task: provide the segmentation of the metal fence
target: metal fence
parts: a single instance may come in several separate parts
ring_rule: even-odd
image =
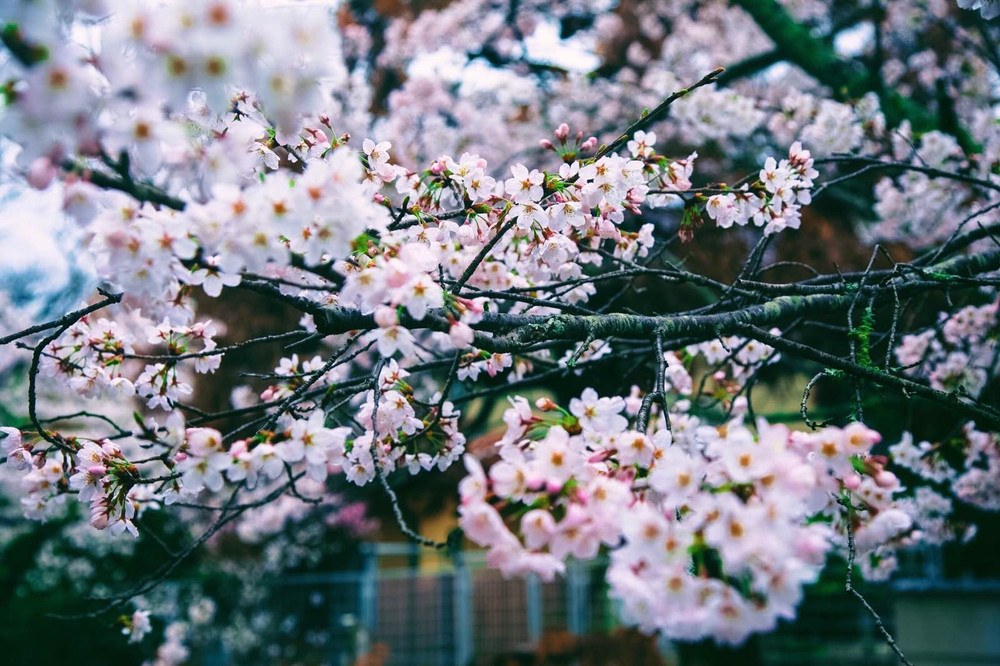
[[[607,561],[570,562],[565,575],[549,583],[532,577],[507,579],[486,566],[483,552],[465,552],[453,558],[423,554],[412,544],[367,544],[361,571],[290,575],[273,583],[272,603],[275,617],[297,616],[299,636],[315,637],[309,662],[343,666],[359,663],[398,666],[446,665],[535,664],[540,649],[566,649],[565,655],[577,655],[565,663],[606,663],[578,659],[587,650],[616,650],[616,644],[599,637],[615,634],[619,626],[615,604],[608,596],[604,575]],[[875,626],[859,604],[838,585],[827,590],[811,590],[799,608],[796,621],[754,641],[757,663],[776,666],[807,663],[817,666],[885,666],[896,662]],[[895,629],[890,588],[876,587],[865,591],[890,630]],[[677,656],[668,642],[660,641],[655,660],[643,663],[676,664]],[[233,664],[232,660],[215,656],[212,666]]]
[[[404,666],[487,663],[499,656],[532,653],[545,633],[562,632],[578,636],[616,626],[613,609],[603,586],[604,561],[570,564],[565,577],[545,583],[534,577],[506,579],[486,566],[482,553],[466,553],[438,560],[429,568],[416,566],[416,552],[407,544],[368,544],[363,571],[355,572],[287,576],[276,584],[282,610],[310,607],[309,618],[316,631],[328,631],[325,654],[330,664],[346,664],[367,653],[379,655],[380,663]],[[412,559],[407,566],[393,566],[392,558]]]

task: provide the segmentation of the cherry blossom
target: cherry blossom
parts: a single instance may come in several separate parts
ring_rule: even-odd
[[[1000,509],[995,409],[989,404],[999,366],[995,235],[1000,147],[989,25],[958,20],[966,8],[993,19],[1000,3],[976,0],[918,8],[900,2],[850,21],[821,2],[648,2],[635,12],[619,3],[500,3],[464,0],[398,14],[233,0],[150,2],[16,2],[5,19],[2,133],[12,176],[58,200],[78,236],[79,263],[92,267],[101,295],[36,328],[0,307],[5,345],[0,368],[26,366],[28,403],[0,438],[27,519],[67,517],[79,502],[91,527],[111,535],[139,534],[144,511],[173,511],[212,534],[240,506],[236,532],[251,542],[307,515],[301,505],[329,501],[333,487],[373,486],[399,505],[392,488],[403,477],[427,478],[462,463],[457,525],[503,574],[554,578],[569,559],[611,558],[606,580],[628,623],[676,639],[736,644],[789,618],[831,554],[845,555],[869,579],[891,575],[901,548],[971,538],[974,528],[955,519],[956,505]],[[871,385],[952,410],[962,434],[942,442],[911,432],[891,444],[865,423],[865,397]],[[768,376],[817,364],[800,402],[805,431],[756,412],[752,390]],[[790,246],[828,239],[840,227],[873,258],[866,268],[786,260]],[[822,426],[809,417],[811,390],[820,382],[848,380],[855,391],[853,409]],[[742,269],[689,267],[686,250],[705,236],[748,249]],[[536,62],[526,40],[555,23],[585,65]],[[495,444],[472,446],[476,416],[503,396],[508,403]],[[188,659],[185,624],[171,623],[152,663],[177,665]],[[839,37],[856,24],[874,27],[860,57],[845,52]],[[151,630],[150,612],[140,608],[122,622],[127,636],[138,642]],[[264,368],[240,368],[242,350],[273,345]],[[77,406],[83,426],[50,409],[50,395]],[[941,295],[939,305],[914,314],[910,297]],[[212,387],[239,373],[216,406]],[[775,33],[773,24],[798,25],[796,36]],[[790,283],[776,271],[811,270]]]

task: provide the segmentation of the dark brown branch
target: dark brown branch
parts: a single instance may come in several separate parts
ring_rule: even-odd
[[[100,188],[120,191],[129,195],[140,202],[148,202],[166,207],[174,210],[181,211],[185,209],[186,203],[182,200],[172,196],[153,184],[135,181],[129,176],[113,176],[76,163],[70,160],[64,160],[61,167],[65,170],[80,175],[82,179]]]

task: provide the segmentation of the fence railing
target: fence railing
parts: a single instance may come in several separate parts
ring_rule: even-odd
[[[532,651],[546,633],[563,632],[577,636],[618,626],[602,582],[606,561],[571,562],[565,577],[546,583],[534,577],[506,579],[485,564],[483,552],[462,553],[436,561],[431,570],[415,565],[419,553],[407,544],[367,544],[362,571],[287,576],[277,582],[283,607],[312,606],[310,613],[313,622],[322,617],[329,633],[326,656],[332,664],[351,663],[363,654],[378,654],[385,664],[402,665],[487,663],[499,655]],[[391,566],[391,560],[402,557],[410,560],[409,566]]]
[[[499,572],[487,566],[482,551],[463,552],[453,557],[436,556],[407,543],[365,544],[362,568],[357,571],[288,575],[272,583],[275,617],[298,616],[297,631],[321,637],[309,652],[331,666],[362,664],[395,666],[541,663],[539,651],[565,649],[567,654],[596,648],[614,650],[610,635],[622,636],[617,605],[609,598],[604,577],[607,561],[570,562],[565,575],[547,583],[533,577],[504,579]],[[796,621],[754,641],[758,664],[867,665],[893,664],[894,658],[869,617],[855,599],[843,593],[842,585],[832,583],[808,591]],[[865,594],[893,632],[898,593],[892,586],[869,586]],[[937,568],[933,561],[909,567],[904,587]],[[667,659],[648,663],[676,663],[676,654],[667,641],[651,648]],[[212,666],[229,664],[225,659],[215,659]]]

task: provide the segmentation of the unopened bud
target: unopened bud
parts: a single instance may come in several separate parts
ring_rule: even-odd
[[[843,480],[844,487],[850,490],[857,490],[860,486],[862,480],[860,476],[856,473],[852,472],[846,476]]]
[[[557,404],[549,398],[545,397],[537,399],[535,404],[536,408],[542,411],[552,411],[558,409]]]
[[[884,470],[875,475],[875,483],[881,488],[886,489],[894,487],[898,482],[898,480],[894,473]]]
[[[593,455],[587,460],[588,463],[593,464],[603,462],[610,458],[613,453],[612,450],[605,449]]]

